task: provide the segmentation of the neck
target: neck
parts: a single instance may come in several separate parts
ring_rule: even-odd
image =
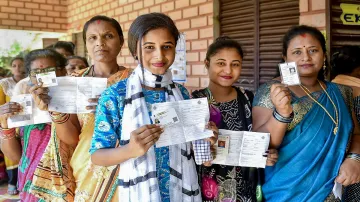
[[[311,88],[316,88],[318,85],[318,81],[317,77],[300,77],[301,83],[304,86],[310,89]]]
[[[25,78],[26,77],[22,76],[14,75],[13,78],[17,84],[20,80],[21,80]]]
[[[233,90],[234,90],[232,86],[222,86],[210,81],[209,85],[208,87],[211,92],[213,96],[216,101],[220,101],[227,100],[228,97],[232,94]]]
[[[96,62],[94,65],[94,76],[97,77],[108,78],[112,75],[120,70],[118,65],[115,59],[114,61],[113,61],[109,63]]]

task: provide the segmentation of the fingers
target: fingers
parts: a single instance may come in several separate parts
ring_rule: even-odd
[[[88,99],[88,102],[91,103],[98,103],[99,98],[92,98]]]
[[[153,142],[155,143],[159,138],[161,134],[162,132],[163,134],[163,130],[161,130],[161,131],[153,133],[149,135],[143,139],[141,140],[142,144],[146,144],[145,145],[149,143],[149,142]]]
[[[0,115],[18,113],[22,111],[22,106],[19,104],[14,102],[10,102],[5,104],[1,106],[0,107]]]
[[[147,124],[149,125],[145,125],[133,131],[132,134],[138,135],[144,132],[145,130],[155,128],[159,128],[160,126],[156,124]]]
[[[148,136],[157,135],[155,134],[160,134],[164,131],[161,127],[157,126],[150,128],[148,128],[138,135],[138,136],[140,139],[144,139],[148,137]]]
[[[96,111],[96,109],[97,105],[88,105],[90,106],[86,106],[86,110],[89,110]]]

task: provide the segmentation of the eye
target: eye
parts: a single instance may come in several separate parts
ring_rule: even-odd
[[[144,49],[155,49],[155,47],[153,46],[145,46]]]
[[[172,46],[168,45],[163,46],[164,49],[172,49]]]
[[[224,66],[227,65],[223,62],[218,62],[217,64],[220,66]]]
[[[91,41],[96,39],[96,36],[92,36],[88,37],[88,40]]]
[[[109,39],[110,39],[114,38],[112,34],[106,34],[105,37]]]
[[[318,52],[318,50],[316,49],[313,49],[309,50],[309,52],[310,54]]]
[[[293,54],[296,55],[300,55],[301,53],[301,51],[297,50],[298,51],[294,51]]]
[[[240,67],[240,63],[233,63],[232,66],[239,67]]]

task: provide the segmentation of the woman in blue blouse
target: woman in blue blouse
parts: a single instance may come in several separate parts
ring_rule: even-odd
[[[189,94],[183,86],[172,82],[171,73],[169,69],[175,58],[175,47],[180,34],[174,23],[168,16],[158,13],[151,13],[140,16],[134,21],[129,30],[128,43],[130,51],[139,64],[128,79],[122,81],[108,88],[101,96],[96,114],[95,129],[90,151],[93,163],[105,166],[120,164],[121,169],[119,175],[119,200],[124,201],[202,201],[198,183],[195,165],[191,155],[191,143],[180,144],[167,147],[155,148],[154,145],[163,131],[159,125],[150,123],[150,105],[154,103],[165,102],[189,99]],[[215,124],[209,123],[208,128],[217,131]],[[121,147],[115,147],[119,140]],[[214,143],[216,138],[209,140]]]

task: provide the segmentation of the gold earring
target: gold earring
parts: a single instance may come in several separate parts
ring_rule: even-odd
[[[326,69],[326,65],[324,61],[323,68],[324,72]]]

